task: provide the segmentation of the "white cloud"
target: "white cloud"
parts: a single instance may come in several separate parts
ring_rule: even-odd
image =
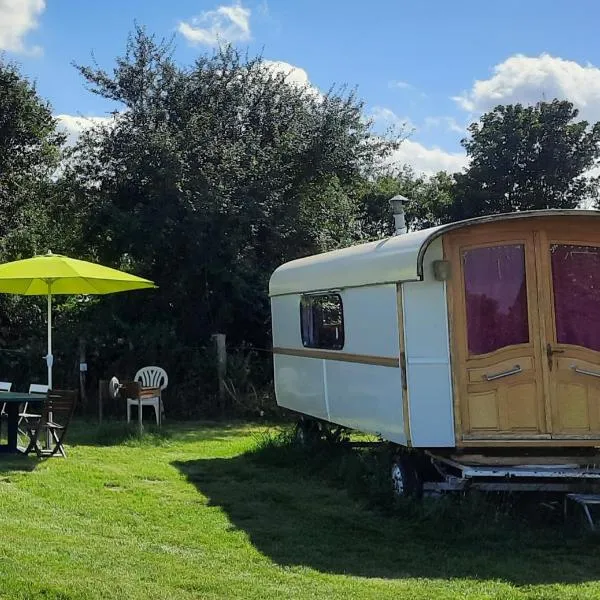
[[[370,112],[370,116],[373,120],[375,124],[385,127],[392,127],[401,129],[405,131],[414,131],[417,129],[408,117],[401,117],[388,108],[379,106],[375,106]]]
[[[307,72],[303,69],[283,61],[278,61],[264,60],[262,64],[275,75],[283,73],[285,82],[291,85],[304,89],[307,93],[312,94],[315,99],[319,100],[323,98],[323,95],[319,89],[311,83]]]
[[[238,3],[230,6],[220,6],[214,10],[205,11],[193,18],[189,22],[181,21],[178,26],[179,32],[193,45],[204,45],[213,46],[222,43],[232,43],[240,41],[247,41],[251,39],[250,22],[251,11]]]
[[[29,31],[38,27],[38,18],[45,9],[46,5],[45,0],[0,0],[0,50],[4,50],[12,52],[38,55],[43,50],[38,46],[34,46],[28,49],[25,45],[24,38]]]
[[[300,87],[311,85],[309,79],[307,72],[303,69],[295,66],[283,61],[278,61],[264,60],[263,63],[269,70],[276,74],[282,73],[285,77],[285,81],[290,84]]]
[[[461,152],[457,153],[453,153],[445,151],[437,147],[428,148],[418,142],[406,138],[400,145],[400,146],[389,159],[389,163],[393,165],[410,165],[418,174],[431,175],[443,170],[451,173],[460,171],[467,166],[468,160],[465,154]]]
[[[414,89],[413,85],[407,82],[399,80],[393,80],[389,82],[389,87],[393,88],[406,89]]]
[[[476,81],[471,89],[454,98],[460,107],[474,114],[485,112],[500,104],[514,103],[533,104],[543,100],[550,101],[556,98],[569,100],[579,109],[581,118],[593,122],[600,121],[600,69],[590,64],[582,65],[576,62],[544,54],[537,57],[530,57],[519,54],[510,57],[494,67],[491,78]]]
[[[63,114],[54,116],[58,123],[58,129],[67,135],[67,145],[71,146],[75,145],[83,131],[97,125],[105,125],[110,126],[114,121],[115,117],[104,117],[94,116],[86,117]]]
[[[448,131],[458,133],[462,135],[466,135],[466,128],[459,125],[455,118],[447,116],[442,117],[426,117],[424,123],[426,128],[433,128],[442,127]]]

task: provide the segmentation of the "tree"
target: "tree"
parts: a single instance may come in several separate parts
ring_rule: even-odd
[[[498,106],[469,127],[470,138],[461,140],[471,163],[465,173],[456,175],[456,200],[448,216],[451,221],[487,214],[546,208],[575,208],[583,202],[597,197],[598,178],[586,177],[586,173],[598,164],[600,155],[600,124],[589,125],[586,121],[577,121],[578,113],[571,102],[555,100],[551,102],[541,102],[533,106],[514,105]]]
[[[154,39],[138,27],[111,73],[97,66],[78,66],[91,91],[117,103],[118,114],[110,126],[92,128],[82,138],[64,174],[71,191],[55,209],[71,217],[67,233],[78,253],[150,278],[159,284],[159,291],[132,299],[115,297],[104,302],[120,320],[105,334],[134,340],[147,350],[153,329],[163,345],[196,346],[209,343],[211,333],[224,331],[233,345],[249,343],[265,349],[269,343],[269,318],[268,281],[273,270],[287,260],[347,244],[358,236],[356,182],[391,150],[395,144],[372,134],[360,100],[343,89],[322,94],[308,86],[297,86],[259,57],[248,58],[230,46],[200,57],[186,69],[173,62],[171,45]]]
[[[34,85],[25,78],[14,65],[0,61],[0,236],[1,244],[0,251],[12,255],[30,251],[36,237],[33,231],[41,218],[40,207],[51,194],[52,182],[51,177],[59,163],[65,136],[57,131],[50,105],[39,96]]]
[[[430,177],[417,176],[409,166],[403,166],[400,170],[361,181],[358,194],[360,210],[360,231],[366,239],[377,239],[392,235],[394,231],[394,221],[390,210],[389,199],[398,194],[405,196],[410,201],[406,207],[406,222],[409,229],[414,230],[435,226],[447,218],[453,198],[454,181],[451,175],[442,171]]]
[[[57,125],[48,102],[40,97],[34,85],[23,76],[15,65],[0,60],[0,262],[28,256],[48,249],[47,242],[53,238],[49,233],[48,207],[55,196],[57,185],[54,176],[61,159],[65,136],[57,131]],[[41,303],[36,299],[0,294],[0,345],[3,350],[0,354],[0,369],[10,374],[16,385],[32,381],[35,375],[44,373],[43,361],[37,358],[42,355],[43,313]]]

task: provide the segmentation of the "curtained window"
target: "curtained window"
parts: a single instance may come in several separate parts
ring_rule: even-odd
[[[600,352],[600,247],[590,246],[553,244],[550,248],[551,256],[552,278],[554,294],[554,306],[557,342],[585,347]]]
[[[529,342],[529,336],[525,258],[525,250],[523,245],[504,245],[500,246],[476,248],[465,251],[463,255],[463,264],[466,304],[468,347],[470,355],[479,355],[489,353],[504,347]]]

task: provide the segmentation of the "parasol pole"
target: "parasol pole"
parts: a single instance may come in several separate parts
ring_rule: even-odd
[[[48,346],[46,358],[48,373],[48,388],[52,390],[52,369],[53,365],[52,344],[52,304],[51,283],[48,282],[47,311],[47,342]]]
[[[51,289],[53,281],[48,279],[47,286],[48,284],[47,307],[47,353],[46,358],[48,373],[48,391],[52,390],[52,371],[53,365],[52,342],[52,298]],[[46,447],[49,448],[51,443],[51,438],[50,429],[46,427]],[[52,412],[48,412],[48,419],[52,422]]]

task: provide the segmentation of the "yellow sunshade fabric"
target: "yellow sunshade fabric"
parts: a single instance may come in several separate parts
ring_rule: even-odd
[[[55,254],[48,253],[37,257],[0,264],[0,293],[9,293],[23,295],[59,295],[71,294],[76,295],[105,294],[131,290],[157,287],[153,282],[118,270],[92,263]]]

